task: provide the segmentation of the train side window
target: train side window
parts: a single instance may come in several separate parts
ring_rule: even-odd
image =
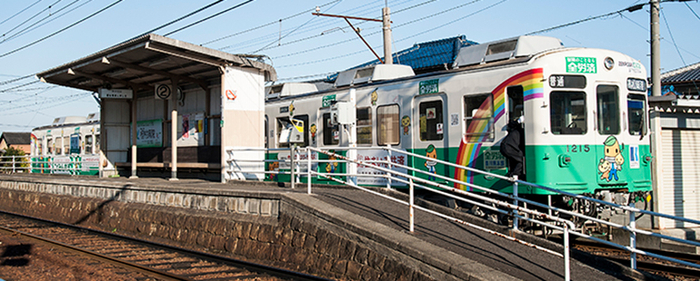
[[[54,140],[52,138],[48,138],[47,141],[47,154],[52,155],[54,151]]]
[[[435,101],[431,101],[423,102],[419,104],[420,127],[420,140],[425,141],[442,140],[443,138],[442,127],[443,123],[442,100],[437,100]]]
[[[645,105],[645,99],[644,95],[638,94],[629,94],[627,98],[628,112],[629,135],[635,135],[642,136],[646,134],[645,113],[646,112]]]
[[[372,144],[372,114],[371,107],[360,108],[356,109],[357,125],[357,144]]]
[[[85,154],[92,154],[93,138],[91,135],[87,135],[85,138]]]
[[[583,92],[571,92],[555,91],[550,93],[550,124],[552,133],[556,135],[586,134],[587,130],[586,101],[586,94]]]
[[[494,140],[493,107],[493,100],[491,94],[481,94],[479,95],[474,95],[464,96],[465,116],[464,115],[465,126],[464,141],[469,142],[489,142]]]
[[[613,85],[599,85],[597,88],[597,107],[598,111],[597,114],[598,130],[600,134],[605,135],[613,134],[614,135],[620,133],[620,119],[618,91],[618,87]]]
[[[324,113],[322,118],[323,120],[323,145],[338,145],[340,136],[339,126],[331,124],[330,113]]]
[[[400,129],[399,106],[395,104],[393,105],[389,105],[381,106],[377,107],[377,127],[378,125],[377,144],[380,145],[386,145],[388,144],[395,145],[400,143]]]

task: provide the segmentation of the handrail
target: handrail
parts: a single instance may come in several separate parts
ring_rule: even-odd
[[[636,254],[642,254],[700,269],[700,265],[636,249],[636,235],[641,234],[670,240],[681,243],[700,247],[700,243],[636,228],[635,214],[645,214],[700,225],[700,221],[641,209],[631,206],[621,205],[520,180],[437,159],[431,158],[388,146],[382,147],[331,147],[336,152],[350,149],[361,150],[385,150],[388,156],[384,159],[368,161],[347,158],[339,154],[327,151],[322,148],[308,147],[291,149],[295,152],[290,154],[290,161],[298,164],[300,153],[306,153],[306,172],[298,171],[307,177],[308,194],[311,194],[311,178],[316,175],[384,197],[387,196],[362,187],[349,181],[339,180],[337,176],[362,177],[368,175],[345,173],[321,173],[312,169],[312,163],[352,163],[381,172],[381,176],[371,175],[371,177],[378,177],[405,184],[409,187],[410,194],[408,203],[395,199],[409,205],[410,227],[413,231],[413,208],[424,209],[413,205],[413,188],[416,187],[513,217],[513,229],[518,230],[517,221],[522,220],[538,224],[564,232],[565,260],[565,279],[568,279],[568,235],[590,239],[610,246],[629,251],[631,255],[630,267],[636,269]],[[552,193],[589,201],[601,205],[628,212],[631,216],[629,225],[619,224],[563,209],[518,196],[516,189],[520,185],[541,189]],[[434,161],[439,164],[508,181],[514,184],[514,194],[504,193],[471,183],[460,181],[448,176],[429,173],[427,171],[391,161],[391,153],[398,153],[405,156]],[[630,232],[630,246],[621,245],[577,231],[573,221],[563,219],[554,213],[576,217]],[[503,200],[464,190],[411,175],[411,173],[427,175],[454,185],[464,185],[482,192],[503,197]],[[334,156],[337,160],[328,160],[312,159],[311,152]],[[526,208],[524,204],[546,209],[547,213]],[[298,166],[292,164],[290,173],[294,174]],[[292,177],[292,186],[301,179]],[[535,218],[542,218],[556,223],[552,224]],[[407,173],[401,173],[395,169],[405,169]],[[386,162],[387,168],[379,166]],[[485,204],[474,200],[481,200]]]

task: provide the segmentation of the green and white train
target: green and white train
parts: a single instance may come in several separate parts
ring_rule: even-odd
[[[32,132],[31,154],[32,160],[32,173],[84,175],[95,175],[99,173],[100,130],[99,113],[91,113],[87,117],[77,116],[57,117],[50,125],[34,128]]]
[[[499,151],[500,142],[507,134],[505,129],[508,121],[524,116],[525,150],[525,172],[527,181],[577,194],[583,194],[622,204],[636,198],[648,202],[652,188],[648,124],[646,71],[639,61],[618,52],[600,49],[563,47],[559,39],[540,36],[523,36],[516,38],[465,47],[460,50],[453,65],[444,71],[415,75],[410,67],[401,65],[377,65],[344,71],[339,74],[333,86],[325,90],[317,90],[313,84],[293,83],[272,86],[268,91],[266,106],[266,143],[269,148],[285,147],[279,136],[290,119],[304,120],[303,145],[326,149],[347,146],[348,139],[330,120],[330,104],[334,101],[348,100],[349,88],[356,91],[357,146],[375,147],[388,145],[414,153],[503,175],[507,173],[506,159]],[[393,161],[467,182],[510,193],[512,189],[510,182],[415,158],[391,156]],[[359,160],[385,159],[387,153],[359,150]],[[331,172],[344,172],[345,167],[323,163],[312,168]],[[522,186],[518,193],[542,196],[552,193]],[[385,185],[381,178],[357,179],[361,185]],[[558,196],[558,200],[587,213],[575,200]],[[288,153],[268,154],[268,159],[288,158]],[[277,168],[274,163],[267,166],[269,171]],[[456,185],[453,187],[468,190],[468,186]]]

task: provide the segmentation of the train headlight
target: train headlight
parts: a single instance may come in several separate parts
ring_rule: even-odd
[[[611,70],[614,66],[614,60],[610,57],[606,57],[604,60],[604,65],[606,69]]]

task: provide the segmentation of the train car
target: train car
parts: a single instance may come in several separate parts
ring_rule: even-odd
[[[56,117],[51,125],[34,128],[32,134],[31,152],[33,173],[65,174],[80,175],[97,175],[99,171],[100,131],[99,113],[91,113],[86,117],[78,116]]]
[[[318,91],[309,85],[276,85],[270,88],[266,108],[266,142],[269,148],[288,147],[281,133],[291,120],[302,120],[304,125],[302,145],[331,149],[349,144],[347,138],[330,120],[330,105],[335,101],[348,100],[350,89],[356,93],[357,146],[390,146],[414,153],[502,175],[508,174],[507,160],[499,151],[509,121],[522,120],[525,146],[524,174],[526,181],[577,194],[583,194],[622,204],[640,198],[647,203],[652,189],[650,168],[651,154],[649,148],[646,71],[640,62],[622,53],[601,49],[564,47],[559,39],[542,36],[523,36],[461,48],[453,65],[444,71],[415,75],[408,65],[377,65],[340,72],[332,88]],[[415,168],[508,193],[512,192],[512,185],[506,181],[416,158],[392,155],[392,159]],[[585,213],[595,212],[592,207],[575,199],[558,196],[554,200]],[[552,193],[539,189],[520,187],[519,194],[546,197]],[[374,152],[360,151],[360,159],[383,159],[388,156],[378,150]],[[322,163],[312,169],[343,172],[345,167]],[[384,186],[382,179],[357,179],[360,184]],[[270,153],[268,159],[289,158],[288,153]],[[470,186],[455,184],[455,188],[470,190]],[[436,177],[416,174],[432,181]],[[269,170],[289,167],[268,167]]]

